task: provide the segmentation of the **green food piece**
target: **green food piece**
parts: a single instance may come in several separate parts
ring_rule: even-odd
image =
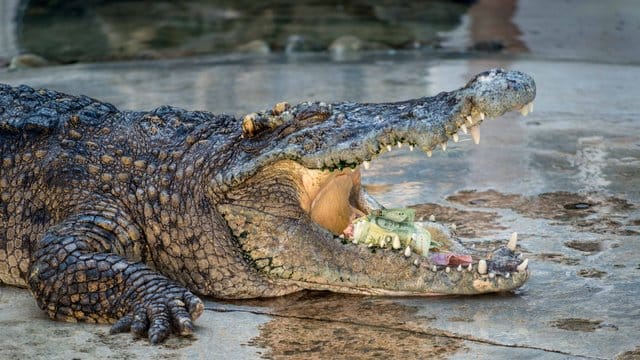
[[[427,255],[429,249],[433,246],[430,233],[419,225],[414,222],[415,214],[415,210],[404,208],[398,208],[396,209],[386,209],[373,212],[370,215],[354,220],[354,240],[359,243],[363,243],[371,246],[384,247],[391,247],[393,239],[396,235],[400,241],[400,248],[411,247],[413,251],[423,256]]]
[[[385,209],[377,210],[371,214],[376,217],[388,220],[399,223],[407,222],[405,223],[413,223],[415,216],[415,210],[407,208],[395,208],[391,209]]]

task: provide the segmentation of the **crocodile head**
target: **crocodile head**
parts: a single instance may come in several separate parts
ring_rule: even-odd
[[[531,110],[536,91],[533,79],[524,73],[494,69],[477,75],[461,89],[428,97],[393,103],[370,104],[348,103],[304,103],[294,106],[281,102],[271,110],[245,116],[228,165],[212,182],[213,192],[225,194],[219,208],[249,262],[275,286],[383,295],[473,294],[506,291],[520,287],[529,277],[528,261],[515,252],[515,239],[493,251],[478,253],[462,248],[446,228],[430,222],[423,225],[441,245],[424,257],[413,249],[391,243],[371,244],[355,243],[343,237],[352,220],[381,207],[363,189],[360,182],[360,167],[366,167],[382,153],[398,145],[423,150],[428,156],[435,147],[445,148],[449,140],[457,141],[459,132],[469,133],[477,144],[480,138],[479,127],[484,120],[515,110],[525,113]]]

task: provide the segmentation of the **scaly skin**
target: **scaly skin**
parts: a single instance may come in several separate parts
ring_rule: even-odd
[[[478,75],[463,88],[433,97],[386,104],[322,103],[278,104],[271,110],[238,118],[201,112],[191,112],[166,106],[147,112],[127,112],[86,97],[77,97],[46,90],[0,85],[0,283],[29,288],[42,309],[57,320],[116,323],[111,330],[146,334],[153,343],[161,342],[172,332],[191,334],[194,320],[203,312],[203,304],[193,293],[222,298],[275,297],[304,289],[391,295],[473,294],[509,290],[522,286],[530,272],[514,252],[515,244],[488,254],[473,254],[473,262],[452,270],[423,257],[400,250],[372,248],[345,242],[337,236],[353,217],[379,206],[360,189],[358,165],[374,158],[389,145],[405,143],[428,152],[453,136],[463,124],[472,129],[482,123],[481,113],[492,118],[529,105],[535,97],[535,83],[523,73],[495,70]],[[442,241],[450,237],[443,228],[431,224],[429,230]],[[449,248],[462,251],[451,241]]]

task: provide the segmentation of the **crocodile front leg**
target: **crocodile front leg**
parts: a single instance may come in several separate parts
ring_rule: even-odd
[[[193,333],[193,321],[200,316],[204,308],[202,301],[185,288],[138,261],[131,260],[139,251],[131,247],[140,235],[134,225],[122,226],[121,214],[117,211],[104,212],[86,211],[70,217],[48,230],[37,245],[29,271],[28,284],[40,307],[54,319],[74,322],[79,320],[88,322],[113,323],[112,332],[132,331],[137,336],[147,335],[152,344],[162,342],[173,331],[182,335]]]

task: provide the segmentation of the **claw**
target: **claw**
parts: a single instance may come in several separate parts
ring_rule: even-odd
[[[119,333],[126,332],[130,331],[132,323],[133,323],[133,315],[132,317],[131,313],[120,318],[110,329],[110,334],[114,334]]]

